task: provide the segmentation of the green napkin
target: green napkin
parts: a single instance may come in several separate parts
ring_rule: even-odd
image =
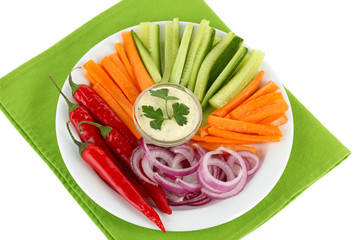
[[[159,231],[148,229],[131,224],[120,219],[107,212],[91,200],[79,187],[69,173],[61,157],[58,147],[55,132],[55,113],[59,95],[48,79],[51,74],[61,87],[69,72],[80,58],[92,47],[101,40],[114,33],[143,21],[153,21],[170,20],[175,17],[179,17],[181,21],[198,22],[204,18],[210,20],[212,26],[224,31],[230,31],[226,26],[202,0],[184,0],[180,1],[172,0],[124,0],[96,17],[50,48],[5,76],[0,81],[0,108],[21,134],[48,165],[69,192],[94,222],[102,231],[108,239],[239,239],[254,230],[265,222],[288,204],[308,187],[344,160],[351,153],[288,91],[294,118],[294,140],[291,155],[286,169],[279,182],[263,201],[244,215],[232,221],[219,226],[203,230],[187,232],[169,232],[165,234]]]

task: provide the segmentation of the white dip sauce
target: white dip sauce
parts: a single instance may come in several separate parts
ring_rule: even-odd
[[[167,100],[167,107],[169,116],[172,116],[172,104],[176,102],[185,104],[189,109],[189,114],[184,116],[188,119],[187,125],[179,126],[175,119],[167,120],[163,121],[161,126],[161,130],[153,129],[150,125],[150,121],[154,120],[146,117],[145,117],[142,110],[142,106],[153,106],[155,110],[159,108],[162,110],[164,117],[166,117],[165,100],[157,97],[151,96],[151,94],[148,90],[139,100],[135,112],[139,125],[143,131],[153,138],[160,141],[175,141],[187,136],[196,128],[200,120],[199,111],[196,103],[189,94],[179,89],[172,87],[166,86],[168,87],[160,87],[152,89],[154,91],[165,88],[169,89],[168,96],[173,96],[178,98],[180,100]]]

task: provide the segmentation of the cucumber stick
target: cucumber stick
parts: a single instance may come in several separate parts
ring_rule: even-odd
[[[193,24],[187,23],[185,27],[184,31],[178,51],[173,65],[170,77],[170,82],[179,84],[182,75],[185,62],[188,52],[191,39],[194,26]]]
[[[204,59],[209,52],[212,48],[212,46],[215,34],[215,30],[212,27],[208,26],[205,31],[204,35],[202,39],[194,60],[191,70],[190,77],[188,82],[187,87],[190,91],[194,91],[196,81],[200,67]]]
[[[207,88],[207,83],[209,78],[210,72],[217,60],[231,42],[235,37],[234,33],[230,32],[210,51],[201,64],[197,77],[195,87],[193,92],[200,102],[201,102],[205,94],[206,86]]]
[[[246,55],[248,51],[247,47],[242,46],[238,48],[238,49],[230,61],[217,78],[206,93],[201,103],[201,104],[204,110],[208,106],[208,102],[211,97],[228,81],[233,73],[237,67],[242,61]]]
[[[160,73],[161,73],[161,65],[160,44],[160,26],[157,24],[146,22],[141,22],[139,26],[139,29],[137,33],[140,39],[149,51]]]
[[[216,33],[213,43],[213,47],[218,43],[221,41],[221,37],[219,37]]]
[[[164,54],[164,63],[163,76],[161,82],[169,82],[170,77],[173,65],[178,51],[179,45],[179,20],[178,18],[174,18],[172,22],[166,22],[165,27],[165,33]]]
[[[218,108],[222,107],[232,99],[247,86],[252,79],[253,79],[262,63],[265,55],[263,51],[257,50],[252,50],[246,62],[242,67],[227,84],[220,89],[212,98],[210,98],[209,102],[213,107]]]
[[[209,26],[210,21],[203,19],[200,23],[198,28],[195,33],[194,37],[190,45],[189,51],[186,60],[183,71],[180,81],[180,85],[184,86],[188,86],[187,85],[189,81],[192,67],[195,60],[196,54],[200,46],[200,45],[205,33],[205,31]]]
[[[150,76],[153,80],[155,83],[159,83],[161,80],[161,75],[150,53],[146,47],[142,42],[136,33],[132,30],[131,33],[137,49],[142,60]]]
[[[214,64],[210,72],[209,77],[207,84],[206,91],[207,91],[214,82],[215,80],[220,74],[230,61],[233,57],[243,42],[243,41],[244,40],[237,36],[235,36],[218,58]]]

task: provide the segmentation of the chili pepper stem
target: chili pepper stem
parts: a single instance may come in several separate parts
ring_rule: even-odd
[[[79,148],[79,154],[82,155],[83,150],[90,144],[87,142],[84,143],[76,140],[71,132],[69,125],[69,121],[67,121],[66,125],[69,133],[73,141]]]
[[[67,104],[69,109],[68,108],[69,113],[73,111],[78,107],[81,105],[77,104],[76,104],[69,101],[69,100],[61,90],[56,83],[51,75],[49,77],[52,82],[56,88],[64,98]]]
[[[86,123],[93,125],[99,128],[100,131],[103,138],[106,138],[109,134],[112,129],[113,128],[109,126],[105,126],[98,123],[87,121],[83,121],[79,123],[78,128],[80,133],[82,133],[81,127],[80,129],[81,124]]]
[[[78,88],[79,90],[80,84],[77,84],[73,82],[71,72],[76,69],[80,68],[82,67],[79,67],[75,68],[70,72],[69,77],[69,81],[72,91],[72,93],[73,95]]]

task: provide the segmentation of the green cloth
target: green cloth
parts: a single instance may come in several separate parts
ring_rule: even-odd
[[[294,140],[291,155],[285,171],[278,183],[265,199],[247,213],[232,221],[219,226],[203,230],[187,232],[169,232],[165,234],[159,231],[148,229],[131,224],[120,219],[107,212],[91,200],[79,187],[69,173],[63,161],[58,148],[55,132],[55,115],[59,94],[48,79],[51,74],[61,87],[72,68],[85,53],[97,43],[112,34],[121,30],[137,24],[142,21],[153,21],[170,20],[175,17],[179,17],[181,21],[198,22],[204,18],[210,20],[212,26],[224,31],[230,31],[226,26],[202,0],[184,0],[180,1],[172,0],[124,0],[99,15],[41,54],[32,59],[2,78],[0,82],[0,108],[22,135],[49,166],[72,196],[101,230],[108,239],[239,239],[254,230],[265,222],[288,204],[312,184],[344,160],[351,153],[288,91],[294,118]]]

